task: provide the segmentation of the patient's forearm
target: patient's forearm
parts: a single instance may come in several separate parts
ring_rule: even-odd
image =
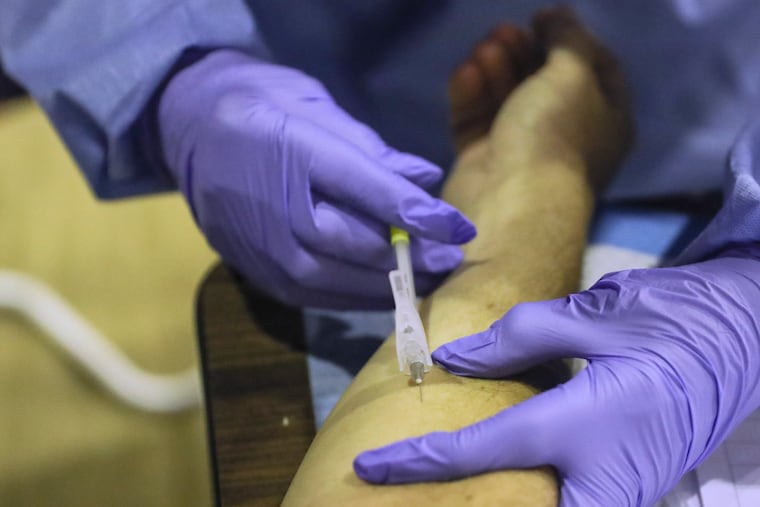
[[[593,195],[577,159],[569,157],[566,161],[551,160],[521,161],[521,167],[511,167],[508,159],[500,174],[493,170],[478,174],[469,172],[466,157],[455,171],[444,192],[444,198],[465,210],[478,228],[478,236],[464,248],[465,264],[423,304],[423,320],[427,316],[426,327],[431,350],[454,339],[485,329],[518,302],[560,297],[576,290],[579,281],[581,262],[588,224],[593,210]],[[459,202],[457,188],[480,186],[483,191],[469,203]]]
[[[592,209],[592,193],[574,156],[562,161],[546,159],[520,160],[500,159],[499,165],[477,165],[473,150],[461,159],[443,195],[470,216],[479,230],[478,237],[465,248],[465,263],[439,290],[424,302],[422,309],[431,350],[461,336],[483,330],[517,302],[558,297],[576,289],[587,225]],[[393,340],[387,340],[356,378],[321,429],[290,488],[285,505],[405,505],[423,501],[433,505],[557,505],[557,491],[553,475],[548,469],[498,472],[453,482],[385,487],[368,485],[354,475],[351,462],[359,452],[407,437],[437,430],[450,431],[475,422],[534,395],[536,389],[514,380],[498,381],[456,377],[436,367],[426,377],[422,388],[423,402],[416,387],[398,371]]]

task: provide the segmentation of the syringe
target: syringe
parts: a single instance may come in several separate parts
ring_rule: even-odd
[[[411,376],[418,385],[422,383],[425,373],[429,371],[432,366],[432,359],[429,352],[424,328],[415,305],[415,292],[409,246],[409,237],[407,232],[391,226],[391,242],[394,247],[396,254],[398,269],[391,271],[389,276],[395,304],[396,348],[400,371]]]
[[[403,275],[407,284],[412,302],[416,301],[416,293],[412,268],[408,233],[404,230],[391,225],[390,232],[390,237],[391,243],[394,248],[397,262],[397,268]]]

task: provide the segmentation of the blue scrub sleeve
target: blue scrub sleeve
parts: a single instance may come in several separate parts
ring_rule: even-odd
[[[727,166],[727,176],[724,191],[724,202],[722,208],[705,229],[676,259],[675,264],[687,264],[707,259],[733,245],[756,243],[760,244],[760,117],[745,128],[730,153]]]
[[[264,57],[268,53],[259,38],[252,14],[242,0],[139,0],[117,1],[89,0],[5,0],[0,18],[0,57],[6,73],[23,85],[47,113],[98,197],[113,198],[172,189],[174,185],[162,167],[161,157],[144,149],[141,134],[143,122],[141,116],[171,70],[188,50],[209,50],[222,47],[235,48]]]

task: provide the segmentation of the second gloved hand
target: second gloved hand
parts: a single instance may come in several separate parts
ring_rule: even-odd
[[[687,472],[704,460],[748,414],[760,406],[760,246],[737,248],[711,260],[679,267],[625,271],[605,276],[589,290],[559,300],[518,304],[486,331],[453,342],[434,351],[434,359],[455,374],[500,379],[553,358],[584,357],[589,366],[567,382],[481,422],[452,433],[432,433],[361,454],[353,463],[358,476],[375,484],[446,480],[502,469],[554,465],[562,482],[561,507],[652,506]]]
[[[413,262],[420,292],[425,293],[463,260],[457,245],[468,241],[475,236],[475,228],[459,211],[425,192],[443,176],[439,168],[418,157],[392,150],[371,130],[340,109],[320,83],[296,70],[268,63],[234,51],[219,50],[173,76],[160,100],[159,125],[165,161],[188,201],[196,219],[212,247],[256,285],[285,303],[338,308],[388,308],[392,302],[387,273],[395,264],[388,238],[389,224],[408,230],[413,237]]]

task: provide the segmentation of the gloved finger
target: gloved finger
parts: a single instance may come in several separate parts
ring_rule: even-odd
[[[291,202],[291,206],[297,210],[296,216],[302,217],[309,216],[309,207],[313,206],[312,220],[294,220],[291,225],[298,239],[311,250],[367,267],[386,272],[396,268],[396,258],[389,240],[389,225],[372,220],[349,207],[329,202],[317,194],[313,194],[311,204],[307,198]],[[460,265],[464,256],[459,247],[413,237],[411,250],[413,267],[417,272],[436,273],[448,273]]]
[[[573,298],[536,302],[522,303],[515,306],[485,331],[456,340],[438,348],[432,355],[433,359],[454,374],[487,378],[503,378],[549,360],[568,357],[587,357],[590,337],[595,331],[584,314],[576,309],[577,305]]]
[[[388,278],[388,271],[364,266],[360,266],[345,260],[333,258],[329,256],[303,250],[294,256],[283,256],[281,267],[285,268],[288,275],[302,290],[322,290],[349,295],[354,297],[387,298],[388,304],[383,306],[391,309],[392,295]],[[428,293],[440,283],[445,273],[421,273],[415,279],[418,283],[418,289],[421,295]],[[291,263],[288,258],[293,259]]]
[[[376,159],[379,164],[424,188],[430,188],[442,178],[443,172],[439,167],[419,157],[398,151],[388,146],[374,130],[367,125],[357,120],[336,104],[334,100],[323,84],[313,77],[290,68],[259,61],[258,65],[268,68],[266,74],[268,82],[264,92],[285,110],[313,123],[316,127],[327,131],[351,144],[371,158]],[[250,78],[254,81],[261,80],[260,76],[255,75]]]
[[[320,140],[311,144],[311,150],[293,150],[293,155],[304,157],[295,164],[305,167],[311,167],[310,180],[314,189],[335,201],[343,203],[382,223],[398,226],[415,235],[445,243],[462,244],[475,237],[475,227],[463,214],[450,205],[427,194],[424,190],[394,173],[386,170],[374,160],[342,139],[324,139],[324,134],[309,123],[295,120],[286,124],[290,131],[287,136],[292,139],[309,139]]]
[[[436,165],[418,156],[409,153],[401,152],[389,147],[385,147],[387,148],[379,157],[379,162],[384,166],[402,176],[411,182],[419,186],[428,191],[441,181],[444,175],[443,170]]]
[[[276,249],[279,255],[272,259],[301,290],[324,290],[356,297],[387,298],[388,304],[383,306],[390,309],[392,302],[392,294],[388,277],[388,270],[370,266],[362,266],[351,260],[338,259],[328,255],[313,251],[301,245],[293,237],[292,244]],[[419,289],[421,294],[427,293],[441,282],[446,273],[422,273],[414,279],[419,280]]]
[[[415,273],[440,275],[441,274],[447,274],[459,267],[464,259],[464,254],[461,248],[455,245],[451,245],[416,237],[410,237],[410,253],[412,262],[412,266]],[[392,261],[395,270],[396,264],[395,252]]]
[[[377,295],[377,291],[363,291],[360,284],[349,291],[337,291],[324,288],[306,287],[289,275],[287,271],[263,252],[256,250],[249,250],[245,257],[225,258],[226,262],[230,264],[252,284],[270,295],[282,303],[294,306],[308,306],[341,310],[385,310],[393,307],[393,302],[389,287],[386,294]],[[388,285],[387,276],[384,284]],[[335,276],[342,276],[339,272]]]
[[[387,310],[392,308],[392,301],[390,296],[386,297],[369,296],[365,294],[348,294],[319,289],[308,289],[301,286],[283,274],[273,275],[274,270],[280,271],[279,267],[272,264],[266,278],[262,280],[258,273],[250,273],[250,269],[244,271],[240,266],[235,266],[249,282],[282,303],[287,305],[301,307],[305,306],[335,310]]]
[[[370,483],[387,484],[433,481],[445,481],[507,468],[529,468],[552,463],[558,450],[557,442],[561,441],[561,430],[565,394],[563,390],[555,388],[507,409],[492,417],[454,432],[437,432],[414,438],[403,440],[381,448],[364,452],[354,459],[354,470],[359,477]]]
[[[310,116],[317,123],[319,128],[323,128],[354,146],[382,166],[393,172],[402,176],[422,188],[430,189],[442,179],[443,171],[436,165],[420,157],[407,153],[398,151],[388,146],[376,132],[367,125],[355,119],[329,99],[314,102],[310,104]]]
[[[283,268],[290,279],[303,289],[310,290],[322,289],[332,292],[357,295],[364,295],[368,297],[391,297],[387,271],[355,264],[351,262],[308,250],[302,247],[296,247],[285,251],[281,251],[279,257],[273,260]]]
[[[324,109],[323,113],[318,115],[320,127],[324,128],[351,144],[382,166],[423,188],[429,189],[439,182],[443,176],[443,171],[436,165],[420,157],[411,154],[398,151],[387,145],[374,130],[353,118],[335,104],[323,104],[316,109]]]
[[[358,310],[377,311],[392,310],[394,306],[390,288],[387,296],[370,295],[363,291],[337,292],[316,288],[308,288],[300,285],[288,277],[278,278],[273,281],[271,275],[273,267],[269,269],[269,279],[260,284],[256,282],[257,276],[245,275],[249,280],[283,303],[294,306],[305,306],[335,310]],[[428,294],[438,287],[445,277],[444,275],[436,275],[424,273],[415,274],[416,287],[418,295],[423,296]]]

